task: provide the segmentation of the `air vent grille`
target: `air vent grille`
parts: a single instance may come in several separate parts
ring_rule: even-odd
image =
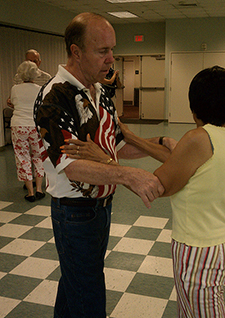
[[[179,2],[178,6],[183,7],[197,7],[197,4],[195,3],[191,3]]]

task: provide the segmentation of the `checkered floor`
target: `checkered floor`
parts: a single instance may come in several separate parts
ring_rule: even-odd
[[[169,198],[161,198],[153,202],[151,209],[147,209],[139,198],[122,186],[118,186],[113,203],[112,222],[109,243],[105,261],[105,270],[107,294],[107,315],[112,318],[176,318],[176,293],[174,289],[170,243],[171,227],[171,210]],[[21,183],[17,181],[13,150],[9,144],[4,151],[0,152],[1,175],[0,182],[0,317],[15,318],[48,318],[53,317],[53,309],[60,272],[57,253],[55,247],[50,216],[50,198],[48,194],[43,200],[30,203],[23,198],[26,193],[23,189]],[[151,136],[151,128],[155,134],[166,135],[165,127],[161,124],[153,127],[149,125],[133,125],[135,134]],[[159,164],[155,160],[147,158],[136,160],[124,161],[120,163],[142,168],[153,172]],[[182,135],[190,126],[182,126],[178,133]],[[176,124],[174,130],[177,135],[178,126]]]
[[[170,252],[170,225],[168,228],[169,218],[146,216],[139,216],[133,224],[124,224],[112,223],[109,243],[105,263],[105,270],[107,294],[107,314],[116,318],[128,318],[150,317],[154,318],[165,317],[176,317],[175,295]],[[22,213],[14,212],[13,202],[0,201],[0,313],[0,317],[53,317],[53,307],[57,288],[57,284],[60,274],[59,265],[52,230],[49,206],[37,205]]]

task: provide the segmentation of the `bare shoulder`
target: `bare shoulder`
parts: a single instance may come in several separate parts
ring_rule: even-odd
[[[200,154],[201,158],[203,156],[206,160],[212,156],[212,149],[210,140],[209,136],[207,132],[204,128],[200,127],[197,128],[189,131],[185,134],[181,140],[181,144],[183,144],[187,150],[193,153]]]
[[[208,135],[208,134],[204,128],[203,127],[199,127],[195,129],[193,129],[187,132],[184,136],[185,137],[191,141],[189,142],[193,141],[191,142],[199,142],[204,140]]]

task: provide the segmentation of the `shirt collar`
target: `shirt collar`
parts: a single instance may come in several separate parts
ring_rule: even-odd
[[[85,91],[89,90],[78,80],[69,72],[65,69],[65,65],[59,65],[58,68],[58,73],[60,76],[60,77],[64,78],[64,80],[69,82],[71,84],[75,86],[79,89]],[[96,83],[94,84],[96,91],[96,93],[100,93],[101,89],[101,85],[100,83]]]

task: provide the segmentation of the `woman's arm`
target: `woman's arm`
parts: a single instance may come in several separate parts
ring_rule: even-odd
[[[128,126],[124,124],[119,121],[119,124],[122,132],[124,136],[124,140],[129,144],[133,146],[143,152],[146,156],[148,155],[161,162],[165,162],[167,158],[168,158],[175,147],[177,143],[178,142],[173,139],[168,137],[164,137],[163,140],[163,145],[159,144],[159,141],[160,137],[155,137],[146,139],[136,136],[133,132],[129,130]]]
[[[125,141],[128,143],[118,152],[119,159],[135,159],[150,156],[164,163],[169,156],[177,143],[173,138],[164,137],[163,142],[167,145],[159,145],[159,137],[157,137],[146,139],[141,138],[135,135],[128,129],[127,125],[123,124],[119,122],[120,126],[125,137]],[[61,152],[67,154],[69,158],[78,159],[84,159],[91,160],[103,163],[109,163],[110,157],[99,148],[91,139],[89,135],[87,135],[87,141],[83,142],[79,140],[73,139],[65,140],[70,145],[65,145],[61,146]],[[109,164],[117,164],[116,162],[111,160]]]
[[[197,169],[207,161],[213,154],[210,140],[207,132],[203,128],[199,127],[186,133],[181,139],[172,153],[165,163],[157,169],[154,173],[157,176],[164,187],[165,190],[163,196],[168,196],[172,195],[182,189],[187,183],[189,179],[193,176]]]
[[[111,159],[109,155],[108,155],[96,144],[92,141],[89,135],[87,135],[87,141],[83,142],[77,139],[71,139],[65,140],[66,144],[60,147],[62,153],[66,153],[69,158],[76,159],[83,159],[95,161],[102,163],[118,164],[117,162]],[[163,162],[166,160],[170,152],[167,148],[158,144],[151,143],[150,147],[146,144],[145,140],[143,141],[144,146],[142,149],[127,143],[118,151],[118,155],[119,159],[134,159],[146,157],[151,153],[154,158]],[[143,150],[146,146],[147,151]]]

